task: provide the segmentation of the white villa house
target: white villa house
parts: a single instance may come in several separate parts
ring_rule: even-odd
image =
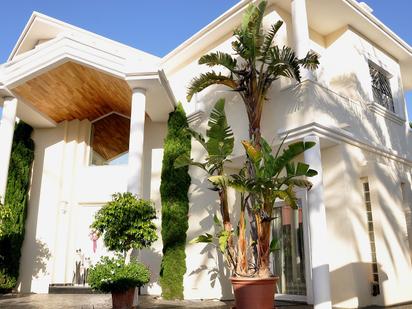
[[[268,25],[280,20],[285,21],[275,43],[293,47],[300,58],[311,49],[320,55],[320,67],[314,72],[305,71],[303,81],[299,84],[284,79],[273,86],[263,113],[262,132],[267,140],[277,142],[286,136],[286,143],[302,140],[313,140],[318,143],[301,158],[319,172],[309,192],[299,192],[300,210],[291,210],[281,203],[276,204],[277,219],[273,233],[283,237],[282,248],[274,257],[274,271],[280,278],[276,297],[320,305],[331,301],[335,307],[355,308],[370,305],[390,305],[412,301],[412,176],[412,132],[409,125],[404,93],[412,88],[412,48],[375,17],[371,8],[354,0],[270,0],[264,22]],[[186,102],[186,89],[191,79],[209,68],[198,65],[197,60],[205,53],[216,50],[231,52],[232,35],[250,1],[243,0],[162,58],[119,43],[36,12],[30,18],[7,61],[0,66],[0,103],[3,107],[0,131],[0,196],[4,196],[15,120],[20,119],[32,126],[35,152],[18,288],[22,292],[48,293],[50,286],[72,283],[80,248],[84,259],[93,263],[106,252],[100,239],[94,251],[89,228],[95,212],[110,199],[113,193],[129,191],[155,202],[160,217],[161,204],[159,190],[164,138],[166,134],[168,115],[181,100],[191,125],[198,130],[206,129],[208,114],[218,98],[226,97],[226,113],[235,135],[235,153],[230,168],[236,170],[244,154],[240,141],[248,138],[247,117],[240,97],[224,87],[213,86],[196,95],[190,104]],[[184,294],[186,299],[233,298],[229,277],[217,252],[211,248],[187,243],[187,271],[184,278]],[[213,215],[218,209],[217,195],[208,189],[209,185],[202,170],[190,167],[191,178],[188,241],[201,233],[214,231]],[[160,239],[151,249],[140,252],[140,258],[152,271],[152,282],[141,290],[143,294],[160,295],[159,276],[162,247]],[[192,142],[192,158],[201,158],[204,154],[200,146]],[[231,206],[237,205],[237,194],[230,192]]]

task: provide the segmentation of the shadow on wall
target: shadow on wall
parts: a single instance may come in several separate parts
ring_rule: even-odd
[[[388,281],[384,286],[393,289],[409,289],[404,277],[410,269],[409,258],[407,250],[407,242],[403,233],[404,225],[400,209],[401,205],[400,179],[396,173],[406,168],[401,164],[354,147],[342,144],[322,150],[322,158],[330,161],[325,167],[324,179],[326,188],[325,194],[328,228],[337,240],[332,243],[329,250],[343,253],[331,264],[338,268],[331,272],[334,305],[345,302],[357,303],[360,307],[374,303],[382,305],[395,301],[389,299],[383,294],[389,291],[383,290],[382,281]],[[366,209],[363,193],[361,177],[369,177],[370,186],[372,193],[372,204],[374,227],[374,238],[377,242],[377,262],[383,261],[378,267],[381,284],[381,295],[375,298],[371,296],[370,287],[372,264],[358,261],[372,261]],[[376,161],[385,163],[388,175],[378,174],[369,174],[369,169],[365,169],[364,163],[371,161],[374,167]],[[341,263],[346,255],[346,261],[351,263]],[[402,293],[404,298],[407,293]]]
[[[222,255],[215,246],[211,244],[208,244],[202,249],[201,254],[206,255],[208,259],[212,259],[215,263],[215,267],[209,267],[205,265],[202,265],[197,269],[191,272],[189,275],[190,276],[198,275],[203,272],[207,273],[207,276],[209,276],[210,282],[210,287],[215,288],[217,282],[219,282],[221,289],[222,299],[233,299],[233,294],[232,289],[230,283],[230,270],[226,266]]]
[[[220,299],[232,299],[233,297],[230,281],[230,272],[226,266],[221,254],[215,246],[211,244],[189,244],[186,250],[187,260],[191,258],[188,254],[197,254],[198,256],[195,263],[188,262],[188,271],[186,274],[192,281],[193,287],[204,286],[205,280],[207,276],[211,289],[215,289],[218,285],[220,288]],[[207,179],[206,174],[196,167],[191,167],[190,171],[192,182],[190,189],[191,198],[190,202],[189,219],[189,228],[187,236],[187,241],[189,242],[196,237],[206,232],[212,234],[216,233],[214,221],[213,219],[216,214],[220,218],[218,196],[215,192],[210,190],[211,185]],[[198,147],[194,142],[191,148]]]
[[[355,287],[352,289],[343,288],[339,294],[333,295],[333,303],[336,304],[342,303],[346,301],[356,299],[356,303],[362,306],[358,301],[359,296],[356,292],[357,290],[356,286],[361,285],[368,285],[370,289],[368,290],[370,296],[372,292],[372,280],[371,276],[366,275],[370,272],[372,265],[371,263],[365,263],[359,262],[357,263],[351,263],[343,266],[331,272],[331,278],[335,278],[337,280],[342,279],[342,281],[346,281],[345,279],[346,277],[355,275],[359,279],[355,280],[351,280],[351,282]],[[380,284],[381,290],[383,282],[388,280],[387,274],[382,270],[382,266],[378,263],[378,268],[380,276]],[[359,274],[363,274],[359,277]]]
[[[33,278],[39,278],[46,275],[50,275],[47,272],[47,266],[48,262],[51,257],[51,254],[49,249],[45,243],[39,240],[36,240],[32,248],[32,258],[33,256],[31,272],[25,271],[20,278],[21,286],[21,291],[30,291],[31,287],[31,282]]]
[[[151,272],[150,280],[149,284],[146,285],[141,288],[141,293],[144,294],[149,294],[148,289],[149,288],[153,288],[155,285],[160,286],[160,278],[159,271],[155,271],[160,268],[159,264],[160,265],[162,260],[162,256],[161,252],[156,252],[154,248],[144,248],[146,249],[142,249],[142,251],[140,255],[139,256],[139,262],[140,262],[148,266]]]
[[[312,82],[305,82],[278,95],[275,86],[269,93],[262,120],[262,132],[268,141],[278,139],[277,132],[305,125],[315,121],[327,127],[334,128],[376,147],[389,149],[405,155],[412,145],[411,133],[407,136],[404,125],[377,114],[369,108],[371,97],[365,85],[354,72],[332,78],[328,87]],[[334,227],[345,232],[338,235],[342,243],[352,246],[353,255],[350,263],[337,265],[338,268],[332,271],[332,277],[346,276],[353,286],[341,291],[334,302],[339,303],[355,298],[360,290],[367,295],[370,288],[368,279],[372,266],[367,262],[357,262],[371,259],[364,245],[369,246],[365,208],[360,180],[362,164],[368,161],[376,161],[384,163],[392,168],[407,171],[406,166],[362,149],[356,147],[358,158],[348,151],[336,155],[336,164],[340,164],[339,159],[345,162],[345,172],[337,171],[333,165],[330,166],[332,176],[328,183],[339,183],[342,191],[335,192],[326,206],[329,213],[328,219],[335,220],[335,224],[346,227]],[[220,87],[215,87],[213,91],[205,91],[200,97],[207,116],[213,103],[219,97],[225,97],[228,103],[227,108],[228,120],[236,136],[236,143],[248,134],[246,122],[240,120],[246,120],[243,104],[238,96],[234,95]],[[206,212],[213,217],[218,205],[207,190],[207,183],[197,180],[205,177],[196,173],[192,178],[192,193],[190,214],[195,217]],[[392,224],[387,225],[383,234],[385,250],[404,245],[403,235],[399,233],[400,222],[386,196],[390,196],[392,192],[380,192],[385,199],[378,198],[377,205]],[[204,219],[200,222],[188,237],[189,240],[201,233],[212,230],[213,221]],[[398,113],[402,115],[401,107],[403,95],[401,89],[393,89],[393,98],[397,101]],[[203,271],[207,271],[213,283],[213,268],[203,266],[189,274],[193,276]],[[379,265],[381,280],[390,281],[391,274],[386,274]],[[201,252],[207,252],[207,259],[215,259],[214,250],[210,247]],[[215,270],[226,281],[222,267],[217,266]],[[369,296],[364,294],[360,303],[369,302]],[[391,257],[395,269],[396,257]],[[351,201],[347,200],[347,194],[351,194]],[[356,279],[366,277],[365,282]],[[342,207],[353,202],[351,207]],[[390,233],[396,236],[388,239]]]

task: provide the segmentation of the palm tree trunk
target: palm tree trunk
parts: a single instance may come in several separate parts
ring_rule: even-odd
[[[262,219],[262,214],[257,214],[258,226],[258,241],[259,263],[259,267],[258,276],[262,278],[267,278],[271,276],[271,272],[269,267],[270,265],[270,246],[271,224],[271,220],[273,203],[269,200],[265,200],[263,209],[265,212],[265,219]]]
[[[261,113],[253,97],[243,97],[245,103],[248,116],[249,124],[249,138],[254,146],[258,149],[262,148],[261,147]],[[253,195],[251,195],[248,201],[247,206],[250,228],[251,226],[251,236],[253,243],[252,248],[255,265],[259,265],[259,254],[257,245],[258,241],[258,224],[256,220],[255,214],[252,207],[255,203],[255,199]],[[248,159],[246,162],[247,170],[250,178],[254,178],[256,173],[252,162]]]
[[[239,222],[239,230],[238,243],[237,266],[236,273],[240,275],[247,275],[248,271],[247,254],[246,229],[246,223],[244,202],[242,196],[242,204]]]

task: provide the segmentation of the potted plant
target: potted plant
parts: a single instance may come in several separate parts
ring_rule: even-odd
[[[133,299],[136,287],[140,287],[148,283],[150,279],[150,273],[147,267],[133,259],[127,265],[122,255],[114,257],[102,257],[100,261],[89,270],[88,281],[92,289],[105,293],[112,293],[112,298],[113,308],[131,308],[133,304]]]
[[[246,166],[240,170],[238,174],[229,175],[225,174],[225,164],[230,161],[234,143],[233,133],[227,122],[224,110],[224,100],[220,99],[216,104],[211,113],[205,137],[192,130],[188,130],[192,135],[206,150],[207,154],[204,162],[196,162],[185,155],[179,156],[175,162],[175,168],[187,165],[192,165],[203,169],[208,175],[208,179],[213,185],[212,189],[218,193],[220,205],[220,211],[223,223],[215,215],[214,219],[217,229],[215,235],[207,233],[194,238],[191,243],[214,243],[223,255],[233,275],[231,279],[235,294],[236,308],[273,308],[275,286],[277,278],[272,275],[269,268],[270,253],[278,249],[277,240],[270,238],[274,204],[277,199],[286,202],[291,208],[298,208],[294,189],[299,186],[310,190],[311,184],[307,179],[318,174],[305,163],[299,162],[295,163],[296,158],[315,144],[311,142],[297,142],[284,147],[282,142],[274,155],[272,147],[261,137],[261,147],[257,148],[249,141],[242,141],[247,159],[253,166],[254,173],[250,174]],[[236,215],[229,212],[227,196],[227,187],[232,187],[240,192],[240,216],[235,232],[232,228],[231,222]],[[258,236],[256,242],[248,242],[246,234],[246,204],[248,200],[253,200],[253,207],[249,212],[255,219]],[[251,254],[253,245],[257,248],[258,255]]]
[[[136,287],[140,287],[148,282],[150,278],[150,274],[147,268],[143,265],[139,263],[131,257],[133,249],[141,249],[150,246],[157,238],[156,226],[153,221],[156,217],[156,212],[153,203],[144,199],[140,199],[131,193],[115,193],[111,201],[104,205],[96,214],[95,219],[91,226],[92,230],[102,236],[105,246],[110,250],[116,252],[116,258],[103,257],[100,262],[90,269],[88,278],[88,282],[93,289],[112,293],[112,301],[114,309],[127,309],[132,307]]]
[[[304,58],[299,59],[291,48],[286,46],[279,47],[274,44],[275,37],[282,24],[281,20],[270,26],[268,30],[263,29],[263,19],[267,1],[262,1],[256,5],[251,3],[245,12],[241,24],[234,32],[235,40],[232,45],[235,56],[224,52],[215,52],[202,56],[199,60],[199,64],[204,64],[210,67],[218,66],[224,69],[223,74],[212,71],[203,74],[193,79],[188,89],[187,98],[189,102],[193,95],[213,85],[223,85],[231,89],[239,94],[245,106],[248,118],[249,141],[243,143],[247,152],[247,158],[243,172],[233,178],[223,175],[209,179],[215,184],[216,190],[229,186],[236,186],[242,193],[241,220],[238,227],[238,231],[244,231],[246,223],[244,219],[248,214],[252,239],[250,255],[245,249],[247,239],[242,239],[243,235],[239,234],[237,247],[233,246],[232,237],[226,235],[230,232],[219,233],[220,237],[225,237],[229,241],[220,238],[220,242],[229,259],[236,262],[236,281],[241,277],[251,277],[270,280],[274,291],[274,283],[268,267],[268,254],[270,247],[268,231],[272,219],[270,215],[272,211],[269,206],[274,200],[271,192],[275,192],[291,202],[294,200],[293,186],[297,185],[303,185],[302,181],[307,175],[297,176],[298,184],[291,184],[286,188],[287,183],[277,182],[282,179],[281,174],[291,171],[293,161],[298,154],[313,146],[311,143],[298,143],[290,146],[280,155],[280,147],[273,157],[268,156],[270,148],[261,136],[261,120],[264,103],[266,102],[271,85],[282,77],[301,81],[301,68],[312,70],[316,69],[319,63],[317,54],[309,51]],[[280,169],[273,179],[268,178],[274,163]],[[210,240],[212,235],[203,235],[200,240]],[[262,182],[268,186],[259,191],[258,186]],[[253,265],[254,274],[250,274],[249,266]],[[233,250],[239,250],[233,260]],[[303,170],[304,163],[300,163],[298,168]],[[241,180],[246,182],[242,185],[235,184]],[[265,170],[261,175],[258,168]],[[252,265],[247,260],[253,260]],[[224,224],[228,227],[232,224]]]

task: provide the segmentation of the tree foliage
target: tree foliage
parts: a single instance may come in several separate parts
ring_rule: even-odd
[[[309,51],[302,59],[298,57],[292,48],[285,46],[280,47],[275,44],[275,37],[284,22],[278,21],[267,29],[263,28],[263,22],[267,1],[261,1],[257,4],[251,3],[245,11],[241,24],[234,32],[235,39],[232,43],[233,54],[218,51],[202,56],[199,60],[199,64],[224,69],[218,72],[213,69],[194,78],[189,85],[187,92],[187,100],[190,101],[194,95],[213,85],[223,85],[238,93],[244,104],[248,118],[249,142],[255,151],[260,151],[264,143],[261,133],[261,120],[264,105],[269,96],[269,90],[274,82],[283,77],[301,82],[302,70],[315,70],[319,64],[317,53]],[[244,216],[244,208],[248,210],[253,247],[253,253],[255,261],[255,265],[262,264],[262,256],[266,258],[268,251],[258,252],[263,247],[257,248],[258,243],[266,243],[267,239],[258,240],[259,235],[270,226],[263,213],[255,211],[260,207],[259,193],[249,192],[242,202],[241,218]],[[249,155],[246,165],[246,178],[253,179],[259,171]],[[247,265],[242,262],[244,268],[241,272],[248,272]],[[214,185],[225,185],[228,183],[218,181]],[[265,272],[262,276],[270,275],[265,264]],[[245,226],[238,226],[238,230],[245,230]],[[266,227],[262,230],[262,224]],[[244,239],[242,246],[244,251]]]
[[[117,292],[123,292],[135,287],[140,287],[148,283],[150,279],[150,271],[145,265],[134,260],[126,264],[122,256],[118,256],[113,258],[109,257],[102,257],[100,261],[97,264],[90,268],[88,275],[88,282],[93,289],[104,293]]]
[[[298,58],[292,48],[285,46],[280,47],[274,44],[276,35],[284,22],[279,21],[270,26],[268,30],[263,29],[263,20],[267,1],[261,1],[256,5],[250,4],[243,16],[242,23],[234,32],[235,39],[232,43],[233,55],[220,51],[207,54],[201,57],[197,63],[211,67],[220,67],[226,69],[226,73],[218,73],[213,70],[203,73],[192,80],[187,90],[187,100],[191,101],[193,95],[213,85],[223,85],[239,93],[245,105],[249,122],[249,136],[253,143],[260,146],[260,129],[262,112],[264,103],[267,99],[268,91],[273,82],[283,77],[301,81],[301,68],[315,70],[319,64],[317,54],[309,51],[304,58]]]
[[[162,165],[161,182],[160,190],[162,203],[162,229],[161,233],[163,242],[163,257],[161,265],[160,278],[160,282],[162,289],[162,296],[166,299],[183,299],[183,277],[186,271],[185,255],[186,235],[188,227],[188,214],[189,206],[188,191],[191,181],[188,171],[188,166],[184,166],[177,168],[174,167],[175,162],[178,157],[183,156],[189,157],[191,150],[191,138],[188,132],[188,125],[185,113],[181,104],[179,104],[175,111],[169,115],[167,135],[164,144],[164,152]]]
[[[12,147],[5,200],[3,207],[0,204],[0,292],[7,291],[15,287],[19,274],[19,270],[21,251],[25,233],[25,222],[27,214],[28,194],[30,183],[31,171],[32,163],[34,159],[34,143],[31,137],[32,127],[20,121],[15,128]]]
[[[125,252],[131,249],[139,249],[149,247],[153,242],[157,240],[156,226],[153,221],[156,217],[156,212],[153,203],[144,199],[140,199],[129,192],[124,193],[118,193],[114,194],[112,200],[103,206],[96,214],[95,219],[90,227],[103,235],[103,240],[105,245],[109,250],[121,252]]]

